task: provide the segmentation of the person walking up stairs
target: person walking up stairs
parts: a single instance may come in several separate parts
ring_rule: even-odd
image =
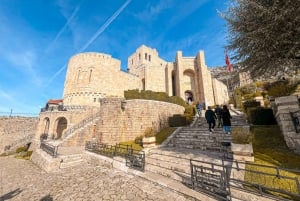
[[[210,135],[214,130],[214,129],[216,121],[215,121],[217,118],[214,112],[212,111],[211,106],[208,106],[208,108],[205,113],[205,118],[209,126]]]

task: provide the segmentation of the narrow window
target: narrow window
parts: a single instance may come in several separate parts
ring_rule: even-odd
[[[151,61],[151,55],[149,55],[149,61]]]
[[[77,79],[77,84],[79,82],[80,72],[80,71],[79,69]]]
[[[94,98],[94,102],[96,102],[96,100],[98,99]]]
[[[139,52],[139,60],[141,60],[141,54]]]
[[[89,80],[89,84],[91,82],[92,72],[92,70],[90,70]]]
[[[147,53],[145,53],[145,58],[147,61]]]

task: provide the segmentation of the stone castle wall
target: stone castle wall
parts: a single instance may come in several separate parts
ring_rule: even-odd
[[[146,128],[151,127],[156,131],[168,126],[168,118],[176,114],[183,114],[184,108],[181,106],[175,104],[157,101],[136,99],[138,100],[126,100],[118,98],[112,99],[101,99],[101,117],[99,122],[97,125],[97,139],[102,142],[112,144],[124,141],[128,141],[133,140],[138,136],[143,135]]]
[[[88,107],[82,110],[59,111],[49,111],[40,113],[39,118],[40,120],[37,127],[35,134],[35,138],[38,142],[39,141],[42,134],[47,134],[49,139],[54,139],[58,137],[58,122],[60,118],[65,118],[67,123],[66,127],[67,128],[61,132],[63,132],[62,139],[64,139],[64,134],[66,131],[82,121],[83,120],[90,116],[92,116],[99,110],[99,106],[97,107]]]
[[[120,70],[120,61],[111,57],[110,55],[99,53],[81,53],[74,56],[69,61],[65,84],[63,97],[65,106],[72,105],[81,105],[98,106],[101,99],[107,97],[124,97],[124,90],[133,89],[157,91],[158,92],[165,92],[170,96],[174,95],[179,96],[187,101],[187,97],[192,97],[192,102],[204,102],[208,105],[214,105],[215,101],[213,84],[211,74],[205,63],[204,52],[200,51],[195,57],[183,57],[181,51],[176,52],[176,62],[167,62],[159,57],[157,50],[141,45],[128,59],[128,73]]]
[[[38,122],[38,118],[34,117],[0,117],[0,154],[4,152],[4,151],[9,152],[15,150],[17,147],[26,145],[29,142],[34,138],[35,130],[36,132]]]
[[[227,86],[225,85],[220,81],[216,79],[213,79],[213,85],[215,101],[215,104],[222,105],[222,104],[226,104],[229,99],[229,97],[227,91]]]
[[[120,71],[120,61],[113,58],[109,55],[98,53],[81,53],[72,57],[69,62],[65,82],[63,100],[64,98],[64,105],[80,105],[99,106],[100,99],[109,96],[124,97],[124,90],[133,89],[141,89],[141,82],[136,76]]]

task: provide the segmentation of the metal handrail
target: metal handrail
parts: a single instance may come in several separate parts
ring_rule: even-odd
[[[126,166],[135,169],[142,171],[144,171],[145,165],[145,155],[144,151],[141,151],[133,149],[131,145],[123,145],[121,144],[111,145],[100,143],[95,142],[87,141],[85,147],[86,150],[92,152],[109,157],[113,157],[117,156],[124,157],[126,160]]]
[[[202,186],[196,182],[199,182],[192,177],[198,176],[194,174],[195,168],[205,167],[211,171],[219,171],[223,169],[227,175],[228,172],[229,174],[229,170],[244,173],[242,174],[251,179],[245,182],[244,177],[240,178],[233,176],[228,175],[227,180],[229,190],[231,187],[236,188],[253,193],[257,193],[263,196],[272,197],[277,197],[277,199],[279,195],[283,199],[287,197],[295,199],[300,199],[300,188],[299,179],[296,177],[287,176],[282,172],[285,171],[292,172],[300,175],[300,170],[288,169],[277,167],[265,165],[255,164],[248,162],[241,162],[234,160],[222,159],[219,164],[203,161],[196,160],[190,159],[191,173],[191,177],[193,185],[197,185]],[[267,181],[273,180],[280,180],[278,179],[286,181],[285,183],[290,186],[288,188],[284,188],[280,185],[278,188],[270,186]],[[251,181],[252,176],[256,178],[261,178],[261,181]],[[258,169],[261,168],[269,168],[268,172],[264,172]],[[255,166],[255,170],[251,170],[245,166]],[[213,194],[215,192],[209,192]]]
[[[73,133],[80,128],[81,128],[94,120],[95,118],[100,117],[100,111],[96,112],[98,113],[93,114],[90,116],[81,121],[77,124],[66,130],[65,135],[64,133],[64,138],[68,137],[71,133]]]
[[[46,143],[47,142],[41,142],[40,147],[41,149],[50,155],[55,158],[57,155],[58,146],[51,145]]]

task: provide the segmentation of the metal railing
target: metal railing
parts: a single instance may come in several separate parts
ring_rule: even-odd
[[[230,160],[222,159],[219,164],[196,160],[190,160],[192,186],[195,190],[199,190],[207,193],[222,200],[231,200],[230,190],[231,188],[240,189],[240,190],[266,197],[271,197],[280,200],[300,200],[300,186],[299,181],[300,170],[285,169],[277,167],[256,164],[248,162],[241,162]],[[299,176],[290,176],[292,173]]]
[[[230,185],[233,187],[242,189],[252,193],[256,193],[263,196],[279,197],[283,199],[294,200],[300,200],[300,187],[299,180],[300,176],[289,176],[293,173],[296,175],[300,175],[300,170],[290,169],[286,169],[274,166],[261,165],[248,162],[242,162],[227,160],[222,160],[222,164],[228,168],[240,174],[244,175],[244,178],[234,177],[230,177]]]
[[[208,194],[218,199],[219,200],[229,200],[231,201],[231,197],[229,181],[228,174],[228,170],[226,167],[225,169],[223,165],[202,161],[194,160],[190,159],[191,174],[191,178],[192,188],[195,190],[199,190]]]
[[[110,145],[99,143],[87,141],[85,147],[86,150],[98,154],[113,158],[113,157],[117,156],[124,157],[126,160],[126,166],[135,169],[142,171],[144,171],[145,165],[145,155],[144,151],[141,151],[133,149],[131,145],[121,145],[123,144]]]
[[[47,142],[41,142],[40,147],[41,149],[50,155],[55,158],[57,155],[58,146],[51,145],[46,143]]]
[[[66,130],[65,135],[64,133],[64,138],[68,137],[69,135],[73,133],[80,128],[81,128],[87,124],[93,121],[95,118],[100,117],[100,111],[98,111],[98,112],[92,115],[81,121],[77,124]]]

